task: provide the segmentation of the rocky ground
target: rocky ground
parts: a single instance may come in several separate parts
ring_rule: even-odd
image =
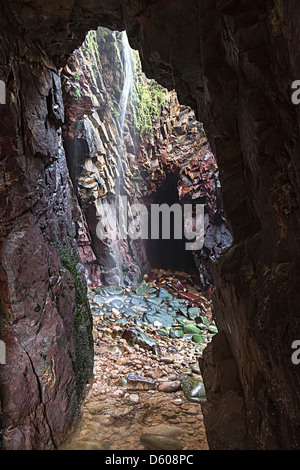
[[[210,303],[201,294],[195,284],[196,279],[187,274],[160,270],[151,273],[135,290],[123,289],[117,286],[110,286],[90,290],[89,295],[94,321],[95,358],[94,381],[83,407],[81,426],[60,449],[139,450],[151,449],[164,450],[208,450],[200,403],[206,398],[198,363],[198,358],[206,344],[217,330],[211,318]]]

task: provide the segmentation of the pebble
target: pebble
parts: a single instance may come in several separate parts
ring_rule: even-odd
[[[174,363],[174,358],[172,357],[162,357],[161,356],[160,361],[166,364],[170,364]]]
[[[196,421],[196,417],[188,417],[190,418],[186,418],[185,421],[188,423],[195,423]]]
[[[181,405],[182,405],[182,399],[175,399],[171,402],[178,406]]]
[[[101,403],[102,404],[91,402],[87,407],[87,411],[88,413],[94,415],[92,414],[97,414],[104,410],[105,409],[105,405]]]
[[[199,363],[193,363],[195,364],[191,364],[190,367],[192,371],[196,374],[201,374],[200,367],[199,368]]]
[[[117,390],[113,392],[112,395],[112,396],[116,397],[120,397],[124,396],[124,392],[125,394],[124,390]]]
[[[134,373],[130,373],[127,377],[127,386],[128,390],[152,390],[156,388],[156,383],[153,379],[135,374]]]
[[[116,379],[120,376],[119,375],[117,372],[113,372],[110,374],[110,378],[115,379]]]
[[[110,416],[105,415],[100,417],[100,424],[104,425],[108,425],[112,424],[112,423],[114,420],[115,419],[111,416]]]
[[[168,421],[173,424],[179,424],[183,421],[179,418],[168,418]]]
[[[191,415],[198,415],[199,413],[199,409],[196,410],[192,409],[188,409],[187,411],[186,409],[186,414]]]
[[[175,419],[177,416],[178,411],[177,409],[173,411],[164,411],[162,412],[163,416],[167,418],[168,419]]]
[[[154,379],[158,377],[157,376],[155,373],[151,372],[145,372],[144,375],[146,377]]]
[[[177,374],[170,374],[168,378],[169,378],[170,381],[174,381],[177,380],[178,376]]]
[[[182,445],[181,441],[177,439],[177,438],[153,434],[143,434],[141,437],[141,441],[144,445],[150,449],[155,450],[180,450],[182,449]]]
[[[173,368],[176,369],[180,369],[181,368],[181,364],[177,363],[175,363],[174,365],[173,363]]]
[[[166,381],[168,382],[163,382],[159,384],[157,389],[161,392],[168,393],[177,392],[181,387],[181,382],[179,381]]]
[[[185,432],[185,430],[179,427],[172,426],[164,424],[159,424],[161,425],[154,425],[147,427],[143,428],[143,434],[152,434],[161,435],[169,437],[177,437],[181,435]]]
[[[136,404],[140,402],[140,398],[139,395],[135,394],[131,394],[130,396],[129,394],[129,398],[128,396],[130,402]]]
[[[178,379],[184,371],[192,376],[192,371],[199,376],[197,365],[199,350],[188,338],[173,339],[158,335],[157,328],[161,328],[161,322],[149,327],[145,332],[158,342],[162,355],[158,355],[137,345],[131,345],[121,336],[125,326],[117,326],[113,317],[122,316],[122,308],[116,305],[111,308],[111,317],[94,316],[95,350],[94,383],[85,401],[81,431],[70,445],[75,449],[83,447],[87,450],[95,448],[115,450],[143,450],[147,449],[160,450],[197,450],[208,448],[200,405],[196,405],[188,401],[181,390],[182,384]],[[131,290],[127,288],[128,307],[130,302]],[[140,381],[129,380],[133,377],[140,377]],[[153,283],[153,287],[159,287],[160,282]],[[142,331],[144,326],[137,325]]]

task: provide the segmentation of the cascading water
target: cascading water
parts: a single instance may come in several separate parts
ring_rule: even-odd
[[[106,220],[104,232],[112,242],[120,238],[126,238],[127,234],[126,222],[123,219],[122,215],[127,208],[123,206],[123,200],[121,193],[122,184],[124,180],[123,175],[124,171],[123,162],[124,154],[126,150],[124,143],[124,135],[126,116],[130,99],[131,92],[133,88],[135,71],[131,48],[125,31],[120,33],[114,32],[115,44],[120,44],[116,48],[116,53],[118,54],[123,73],[123,81],[121,94],[118,105],[115,121],[118,132],[118,142],[116,159],[115,192],[114,198],[115,202],[114,207],[102,203],[101,198],[97,204],[97,211],[100,218]],[[116,265],[113,255],[111,260],[106,263],[107,267],[112,268]],[[113,244],[112,249],[113,252]]]
[[[118,108],[118,117],[119,135],[118,158],[118,168],[117,166],[118,173],[116,181],[116,198],[120,196],[122,175],[123,173],[123,167],[122,160],[124,149],[124,129],[126,113],[128,107],[130,95],[133,87],[134,81],[134,65],[132,56],[132,52],[129,44],[127,36],[125,31],[121,33],[123,57],[123,66],[124,80],[123,87]]]

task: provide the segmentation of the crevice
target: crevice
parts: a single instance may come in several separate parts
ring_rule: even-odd
[[[55,450],[56,447],[55,440],[48,420],[46,408],[46,404],[44,403],[43,402],[43,398],[42,385],[41,385],[39,377],[35,370],[33,362],[29,354],[23,346],[23,349],[27,356],[31,366],[32,370],[33,373],[36,379],[36,382],[38,390],[40,401],[40,403],[43,407],[43,414],[49,433],[51,442]],[[38,428],[38,424],[34,423],[34,426]],[[41,434],[40,432],[39,430],[39,434]],[[35,419],[37,419],[36,416]]]

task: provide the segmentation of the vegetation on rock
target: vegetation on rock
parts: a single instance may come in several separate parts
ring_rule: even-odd
[[[162,110],[166,104],[170,102],[170,94],[168,90],[164,88],[155,81],[147,79],[143,72],[138,52],[133,50],[133,54],[135,69],[135,89],[132,101],[132,106],[136,128],[140,136],[152,136],[153,132],[153,125],[159,122]]]
[[[66,244],[59,249],[59,256],[63,269],[69,272],[73,279],[75,291],[75,302],[74,333],[76,353],[75,358],[71,358],[76,379],[76,394],[79,401],[84,393],[84,388],[87,382],[86,371],[89,370],[93,362],[93,347],[92,326],[93,322],[89,303],[87,297],[87,289],[86,284],[80,273],[81,264],[76,249],[72,246]]]

